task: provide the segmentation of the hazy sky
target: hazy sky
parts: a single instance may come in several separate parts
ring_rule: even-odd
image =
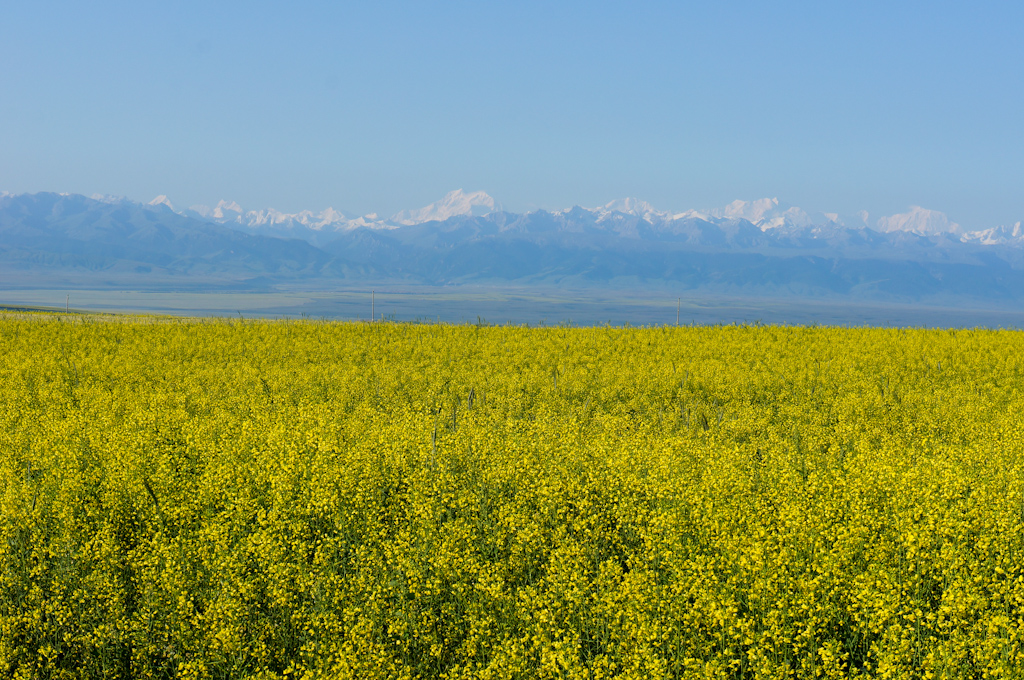
[[[946,212],[964,226],[980,228],[1024,219],[1024,15],[1021,3],[908,2],[618,3],[581,2],[153,3],[6,3],[0,18],[0,191],[110,193],[144,201],[164,193],[178,206],[232,199],[249,208],[334,208],[386,214],[432,202],[451,189],[486,190],[511,210],[595,205],[635,195],[662,209],[706,208],[769,195],[810,210],[886,214],[917,204]]]

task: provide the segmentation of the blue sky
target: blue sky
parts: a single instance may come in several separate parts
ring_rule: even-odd
[[[709,208],[740,198],[776,197],[809,210],[888,214],[916,204],[943,211],[965,226],[983,228],[1024,218],[1024,8],[1012,3],[594,3],[422,3],[36,3],[7,3],[0,19],[0,190],[111,193],[143,201],[164,192],[179,206],[233,199],[248,207],[286,210],[334,208],[386,214],[431,202],[452,188],[484,189],[512,210],[597,205],[622,196],[637,196],[662,209]]]

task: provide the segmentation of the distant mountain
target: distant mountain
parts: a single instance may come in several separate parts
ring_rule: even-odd
[[[146,205],[106,197],[90,198],[78,195],[40,193],[0,197],[0,263],[6,271],[76,271],[121,278],[128,275],[144,280],[148,276],[201,276],[233,280],[267,275],[282,278],[320,274],[330,258],[303,240],[287,240],[247,234],[216,224],[190,218],[174,212],[165,200]]]
[[[434,221],[442,221],[459,216],[484,216],[501,209],[491,196],[482,191],[466,193],[460,189],[448,193],[444,198],[421,209],[401,212],[391,218],[392,224],[405,225],[411,225]]]
[[[269,210],[246,210],[231,201],[176,212],[165,195],[145,205],[114,197],[41,194],[0,197],[0,264],[5,282],[20,276],[90,276],[105,286],[159,280],[330,286],[343,279],[349,283],[374,281],[440,285],[470,283],[617,288],[663,288],[756,296],[804,296],[866,300],[923,301],[946,304],[994,304],[1024,307],[1024,232],[1020,224],[970,232],[938,212],[917,208],[870,222],[866,214],[843,220],[837,214],[809,213],[774,199],[735,202],[718,209],[666,212],[637,199],[623,199],[590,209],[578,206],[558,211],[507,212],[486,193],[454,191],[431,205],[383,219],[374,214],[357,216],[331,209],[287,214]]]
[[[483,191],[465,192],[460,189],[450,192],[439,201],[419,209],[402,211],[387,219],[382,219],[375,213],[359,216],[330,208],[317,212],[307,210],[296,213],[284,213],[273,209],[245,210],[236,203],[222,200],[213,208],[200,205],[191,207],[181,214],[253,233],[303,239],[318,245],[328,242],[338,234],[358,228],[390,229],[433,221],[441,221],[458,216],[483,216],[501,208],[493,199]],[[167,197],[161,196],[153,200],[162,203]]]
[[[765,230],[745,219],[688,216],[662,221],[646,219],[630,212],[576,209],[556,212],[537,211],[523,215],[501,212],[479,217],[463,217],[387,230],[363,228],[346,232],[324,247],[342,268],[369,276],[386,276],[433,284],[513,281],[577,286],[674,286],[739,294],[840,296],[912,300],[983,296],[993,302],[1024,299],[1024,250],[935,239],[910,232],[883,233],[864,228],[851,230],[837,224]]]
[[[878,229],[883,232],[904,231],[928,235],[949,234],[964,235],[964,230],[956,223],[949,220],[945,214],[937,211],[925,209],[918,206],[912,206],[908,213],[898,214],[879,219],[877,223]]]
[[[871,220],[866,211],[843,219],[836,213],[809,213],[798,207],[781,204],[777,198],[765,198],[752,201],[737,200],[721,208],[677,212],[657,210],[647,202],[634,198],[623,198],[589,210],[578,206],[551,213],[558,215],[589,213],[596,223],[635,217],[663,230],[672,231],[671,224],[695,219],[718,225],[740,220],[748,222],[765,232],[827,232],[837,229],[859,230],[868,229],[883,233],[902,232],[926,236],[948,236],[960,241],[991,244],[996,237],[1001,245],[1015,244],[1024,247],[1024,236],[1013,236],[1013,227],[998,227],[971,231],[950,220],[941,212],[913,206],[905,213],[890,215]],[[422,208],[402,211],[385,219],[375,213],[359,216],[331,208],[318,212],[307,210],[296,213],[284,213],[272,209],[246,210],[236,203],[222,200],[215,207],[193,206],[180,214],[254,233],[303,239],[321,246],[344,232],[362,228],[386,230],[461,217],[483,217],[503,210],[501,205],[483,191],[467,192],[460,189],[451,192],[438,201]],[[150,204],[172,206],[166,196],[158,196]]]

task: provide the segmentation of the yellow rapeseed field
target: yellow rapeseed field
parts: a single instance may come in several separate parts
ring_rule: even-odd
[[[107,320],[87,317],[11,315],[0,320],[0,676],[18,678],[860,678],[1020,678],[1024,671],[1024,334],[1011,331],[726,326],[695,328],[551,328],[248,321]]]

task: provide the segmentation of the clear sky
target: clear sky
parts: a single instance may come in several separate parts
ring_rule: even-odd
[[[981,228],[1024,219],[1024,7],[1021,3],[843,2],[600,3],[590,2],[155,3],[134,1],[122,3],[5,3],[0,14],[0,191],[110,193],[144,201],[164,193],[179,207],[231,198],[248,208],[319,209],[326,207],[386,214],[432,202],[450,189],[485,190],[512,210],[590,206],[633,195],[664,209],[706,208],[769,195],[810,210],[887,214],[916,204],[946,212],[963,226]]]

